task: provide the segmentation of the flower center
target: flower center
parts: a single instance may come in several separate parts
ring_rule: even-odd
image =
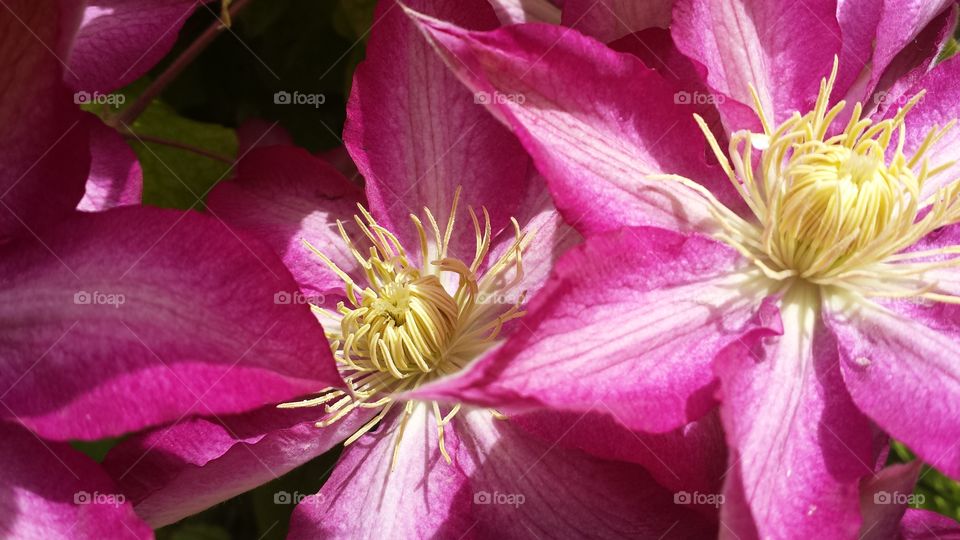
[[[488,212],[482,208],[483,226],[472,208],[468,208],[477,240],[471,265],[448,255],[460,193],[458,187],[443,234],[431,210],[423,209],[433,238],[418,217],[410,215],[419,237],[420,259],[414,261],[395,235],[380,225],[363,206],[354,221],[371,245],[366,253],[357,247],[341,222],[337,222],[342,239],[364,273],[366,287],[361,287],[354,279],[313,246],[306,245],[342,279],[345,285],[346,301],[339,302],[335,312],[319,306],[311,306],[323,320],[332,352],[348,389],[325,388],[318,397],[280,405],[281,409],[324,405],[327,416],[316,425],[326,427],[358,408],[380,409],[377,415],[345,441],[348,445],[375,426],[392,409],[397,395],[458,371],[483,352],[495,345],[504,323],[522,316],[523,291],[509,305],[485,301],[490,298],[507,298],[523,277],[522,253],[533,237],[520,231],[516,220],[512,220],[515,236],[512,245],[481,274],[481,267],[489,252],[492,231]],[[444,416],[439,403],[433,402],[441,451],[449,463],[450,459],[443,445],[444,428],[459,411],[460,405],[453,406]],[[404,427],[416,402],[405,400],[401,428],[395,446],[396,453]]]
[[[913,97],[893,118],[877,121],[862,117],[862,105],[857,103],[844,127],[834,122],[846,106],[843,101],[827,109],[837,72],[836,60],[830,78],[822,81],[814,109],[805,115],[798,113],[772,128],[754,90],[752,95],[764,133],[742,131],[731,134],[729,160],[701,117],[695,117],[725,172],[757,220],[747,220],[722,205],[708,192],[686,179],[669,177],[697,190],[711,203],[711,210],[724,230],[716,236],[752,260],[767,277],[777,280],[802,280],[818,285],[835,285],[872,295],[925,297],[942,301],[960,302],[960,298],[933,292],[938,286],[929,277],[932,271],[959,263],[957,246],[928,251],[903,253],[906,249],[937,228],[960,221],[960,183],[952,182],[925,199],[920,195],[928,179],[952,166],[953,162],[931,167],[926,153],[956,122],[931,129],[911,157],[904,154],[906,135],[905,117],[923,96],[923,92]]]

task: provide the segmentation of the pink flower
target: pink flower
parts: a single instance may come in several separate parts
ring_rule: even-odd
[[[327,350],[312,347],[324,335],[304,306],[275,305],[272,298],[277,290],[296,290],[295,281],[276,256],[213,219],[196,214],[134,207],[90,213],[75,210],[98,210],[139,201],[140,184],[133,156],[117,135],[78,107],[84,93],[109,92],[143,74],[172,44],[181,23],[198,4],[193,1],[105,2],[85,8],[81,2],[13,1],[0,7],[0,55],[4,69],[4,95],[0,110],[4,129],[0,139],[0,328],[0,432],[0,455],[5,473],[0,481],[4,502],[0,528],[4,537],[150,537],[152,530],[135,515],[131,504],[99,465],[70,447],[66,440],[99,440],[201,412],[212,414],[236,413],[295,396],[338,380]]]
[[[673,504],[675,496],[638,465],[594,458],[599,448],[621,445],[626,460],[655,461],[647,444],[664,452],[655,475],[672,474],[690,486],[723,465],[716,423],[706,422],[645,440],[617,428],[572,434],[567,446],[554,431],[567,421],[544,413],[500,419],[495,411],[463,402],[407,399],[418,388],[470,372],[472,364],[496,351],[501,342],[527,333],[522,318],[525,295],[541,289],[556,256],[579,237],[562,223],[522,147],[445,68],[395,2],[381,2],[364,63],[358,68],[349,104],[345,143],[366,182],[365,192],[352,185],[333,167],[299,149],[282,146],[256,148],[240,164],[237,181],[220,185],[208,203],[215,214],[270,241],[300,284],[300,290],[285,301],[312,304],[329,337],[314,343],[316,350],[332,350],[343,380],[336,385],[316,386],[299,400],[241,415],[196,417],[129,438],[113,450],[104,462],[135,502],[138,513],[154,526],[170,523],[268,481],[346,441],[344,455],[318,495],[276,493],[277,504],[298,503],[291,526],[292,537],[467,537],[508,536],[594,537],[710,535],[715,528],[715,508]],[[467,27],[490,29],[499,25],[489,4],[478,2],[421,2],[426,7]]]
[[[860,480],[873,477],[887,440],[873,426],[911,446],[926,462],[960,478],[960,329],[957,324],[960,199],[956,182],[959,131],[944,129],[957,115],[960,58],[932,67],[940,42],[952,33],[956,10],[952,2],[743,2],[678,0],[672,14],[672,42],[657,41],[662,53],[649,68],[633,54],[619,54],[572,30],[542,25],[525,25],[479,33],[411,12],[436,50],[470,90],[509,97],[488,105],[515,132],[547,180],[558,208],[589,240],[558,263],[555,276],[533,300],[523,321],[532,330],[485,359],[468,376],[419,389],[418,397],[476,401],[510,410],[539,405],[583,412],[600,400],[631,429],[661,432],[701,417],[719,401],[731,457],[720,528],[732,537],[851,537],[868,528],[858,500]],[[717,115],[716,134],[692,113]],[[704,159],[704,138],[711,143],[717,161]],[[834,103],[844,94],[852,100],[846,108]]]

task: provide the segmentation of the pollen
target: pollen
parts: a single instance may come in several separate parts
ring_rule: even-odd
[[[894,117],[878,121],[863,117],[863,105],[856,103],[845,123],[837,120],[846,107],[844,100],[828,108],[837,73],[836,59],[830,77],[822,81],[813,110],[803,115],[797,112],[779,125],[772,126],[755,90],[751,89],[763,132],[737,131],[730,136],[729,159],[701,117],[695,116],[722,168],[747,205],[752,216],[742,217],[724,206],[701,187],[679,177],[669,177],[697,190],[711,203],[711,210],[723,229],[717,236],[754,262],[769,279],[790,282],[800,280],[823,286],[837,286],[868,295],[922,297],[939,301],[960,302],[960,298],[939,292],[932,272],[947,266],[959,266],[960,245],[931,251],[905,251],[934,229],[960,221],[960,183],[950,181],[926,198],[921,194],[931,178],[953,166],[954,162],[930,165],[930,150],[956,122],[931,129],[911,156],[904,151],[907,129],[904,119],[923,97],[923,92],[911,97]]]
[[[399,401],[404,405],[394,449],[394,466],[404,428],[417,402],[403,399],[400,395],[442,377],[458,373],[476,357],[496,345],[504,324],[523,315],[524,291],[514,292],[523,277],[522,254],[533,236],[520,230],[517,220],[511,220],[515,238],[503,254],[482,271],[491,247],[492,228],[488,211],[482,207],[482,222],[473,208],[468,208],[476,241],[470,265],[450,253],[460,195],[458,187],[443,232],[431,210],[423,208],[426,224],[416,215],[409,216],[419,240],[419,257],[413,257],[394,234],[380,225],[362,205],[353,220],[370,248],[361,251],[341,221],[337,223],[342,240],[362,271],[362,285],[310,243],[304,242],[344,283],[346,300],[338,304],[335,312],[320,306],[311,306],[324,324],[330,347],[347,389],[328,388],[320,391],[318,397],[279,405],[280,409],[323,406],[326,415],[316,426],[327,427],[357,409],[378,409],[377,414],[346,441],[347,446],[375,427]],[[440,450],[447,463],[452,462],[444,444],[444,430],[462,407],[457,404],[442,412],[440,403],[432,402]],[[511,298],[511,303],[490,301]]]

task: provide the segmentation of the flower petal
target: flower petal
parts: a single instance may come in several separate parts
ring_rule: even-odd
[[[89,152],[88,125],[62,81],[64,67],[57,55],[63,56],[64,44],[78,19],[80,3],[45,1],[18,0],[4,4],[0,12],[0,65],[5,66],[3,99],[0,103],[0,125],[4,126],[0,139],[0,236],[0,243],[18,234],[42,235],[42,228],[73,211],[82,197],[90,163]]]
[[[707,164],[701,145],[690,142],[704,140],[689,112],[676,106],[678,89],[631,55],[618,54],[570,29],[541,25],[517,25],[486,33],[473,32],[409,11],[450,67],[470,89],[489,99],[488,108],[511,126],[547,180],[558,206],[567,221],[585,233],[616,229],[624,225],[651,225],[680,230],[714,231],[717,225],[703,196],[678,183],[649,178],[667,172],[690,178],[718,192],[732,188],[718,168]]]
[[[437,430],[433,412],[427,404],[419,403],[414,406],[399,443],[395,446],[400,427],[399,412],[393,412],[383,421],[375,434],[365,436],[346,448],[332,474],[318,494],[306,498],[295,508],[290,527],[289,539],[338,538],[431,538],[460,537],[470,531],[471,494],[463,488],[469,480],[457,462],[449,466],[438,451]],[[448,451],[455,452],[460,443],[455,436],[445,441]],[[392,467],[394,451],[399,451],[397,467]]]
[[[927,91],[923,98],[906,117],[906,134],[905,151],[906,155],[912,155],[922,144],[929,131],[937,127],[942,128],[960,116],[960,56],[955,56],[939,65],[924,76],[907,92],[906,96],[912,96],[921,91]],[[921,199],[926,199],[934,195],[936,191],[954,181],[960,174],[960,129],[956,127],[950,130],[935,144],[931,146],[925,155],[929,158],[931,168],[950,163],[948,168],[930,179],[922,186]],[[887,117],[897,114],[896,106],[887,110]]]
[[[627,430],[604,405],[589,414],[539,411],[511,417],[511,421],[522,429],[551,444],[580,450],[604,459],[641,464],[659,484],[674,492],[720,493],[722,478],[726,471],[726,445],[718,413],[712,412],[696,421],[670,432],[653,434]]]
[[[836,296],[825,306],[824,318],[838,339],[843,377],[853,399],[862,411],[894,438],[905,443],[927,462],[954,477],[960,477],[960,425],[955,421],[960,413],[960,367],[956,360],[960,355],[960,306],[942,304],[923,306],[907,301],[881,303]]]
[[[358,204],[363,202],[363,192],[345,178],[331,165],[299,148],[286,145],[254,149],[241,160],[235,181],[220,183],[209,196],[208,205],[214,215],[265,240],[281,257],[296,279],[302,291],[312,297],[343,289],[343,281],[303,243],[308,242],[334,261],[340,268],[356,277],[357,262],[342,239],[336,224],[337,220],[344,220],[347,231],[355,231],[353,216],[359,213]],[[312,303],[323,303],[323,300],[312,299]]]
[[[123,0],[96,0],[88,3],[83,15],[83,21],[75,37],[70,54],[67,73],[67,81],[74,89],[89,92],[110,92],[131,83],[145,73],[164,57],[174,44],[180,28],[194,10],[204,2],[196,0],[150,0],[135,2]]]
[[[0,327],[5,328],[0,353],[4,360],[0,375],[0,416],[13,416],[45,437],[56,439],[98,439],[177,419],[186,414],[239,412],[341,384],[323,332],[306,306],[276,301],[282,291],[296,291],[296,284],[276,257],[254,240],[241,236],[207,216],[159,209],[129,207],[98,213],[80,214],[60,222],[49,231],[52,240],[40,246],[26,239],[6,246],[0,261]]]
[[[720,518],[738,536],[768,538],[791,537],[819,537],[838,538],[855,537],[860,527],[858,484],[861,476],[872,474],[873,452],[870,425],[851,402],[837,369],[836,343],[818,320],[816,293],[793,289],[784,297],[782,306],[783,336],[765,343],[751,337],[729,349],[717,361],[716,368],[722,383],[722,417],[731,453],[731,469],[725,489],[726,502]]]
[[[932,511],[919,509],[908,509],[903,518],[900,525],[900,537],[904,540],[960,540],[960,524],[954,520]]]
[[[134,504],[138,515],[155,528],[170,524],[275,479],[325,452],[351,435],[372,417],[372,411],[349,415],[330,427],[321,429],[314,425],[323,414],[322,409],[279,410],[271,406],[252,412],[234,416],[192,418],[128,438],[111,450],[104,462],[104,466]]]
[[[866,477],[861,483],[860,503],[863,522],[858,538],[865,540],[880,540],[897,537],[900,522],[907,508],[907,496],[912,494],[921,469],[921,461],[915,461],[908,464],[895,464],[881,470],[872,477]]]
[[[445,223],[450,213],[454,193],[458,186],[462,188],[462,205],[489,209],[494,231],[510,226],[509,217],[515,214],[528,177],[529,159],[513,136],[479,105],[470,91],[464,88],[422,37],[416,26],[392,0],[379,3],[365,61],[357,69],[348,106],[348,118],[344,131],[345,144],[367,183],[367,192],[373,215],[398,236],[408,250],[416,250],[420,244],[408,216],[427,206],[441,224]],[[442,17],[473,28],[495,28],[498,24],[492,9],[485,0],[472,0],[453,3],[434,0],[421,0],[411,3]],[[474,254],[474,238],[472,226],[461,226],[456,231],[454,253],[464,259]],[[459,219],[469,222],[466,213]]]
[[[668,432],[702,416],[714,405],[715,378],[710,367],[716,354],[751,330],[776,324],[776,316],[759,307],[767,293],[764,282],[753,282],[747,273],[746,262],[736,252],[714,241],[696,236],[688,237],[662,229],[636,228],[590,238],[559,261],[552,279],[530,303],[527,315],[518,322],[520,328],[499,350],[475,362],[467,372],[417,389],[412,395],[445,397],[492,406],[520,409],[545,406],[560,410],[587,412],[602,402],[626,427],[643,431]]]
[[[539,22],[555,24],[559,24],[561,19],[561,10],[548,0],[489,0],[500,21],[503,25],[530,22]]]
[[[601,41],[608,43],[629,34],[653,27],[668,28],[671,21],[671,12],[674,4],[673,0],[651,0],[639,2],[635,0],[568,0],[563,7],[562,24],[576,29],[586,35],[594,37]]]
[[[755,87],[767,115],[778,123],[797,111],[809,111],[815,99],[820,80],[828,75],[834,58],[841,50],[835,0],[820,0],[797,2],[790,0],[745,0],[737,3],[720,0],[677,0],[673,15],[672,32],[678,48],[690,57],[707,67],[709,87],[739,103],[752,106],[753,102],[749,88],[751,84]],[[720,106],[729,130],[751,127],[738,124],[740,119],[730,117],[725,107]]]
[[[91,156],[90,173],[86,185],[86,193],[76,209],[84,211],[102,211],[117,207],[131,205],[140,205],[143,188],[143,171],[132,149],[115,130],[106,126],[97,119],[90,117],[90,150]]]
[[[549,538],[706,538],[716,535],[715,520],[704,517],[657,483],[639,466],[601,460],[581,452],[556,446],[554,441],[543,441],[531,437],[508,421],[495,419],[489,410],[470,410],[454,420],[453,428],[461,440],[456,460],[475,464],[469,480],[474,504],[474,523],[472,531],[479,537]]]
[[[132,506],[97,464],[65,443],[45,442],[22,427],[5,422],[0,422],[0,458],[4,472],[0,485],[3,502],[0,514],[0,536],[7,538],[153,538],[152,530],[135,515]]]

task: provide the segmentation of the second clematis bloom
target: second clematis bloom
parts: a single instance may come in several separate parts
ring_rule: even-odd
[[[410,11],[440,55],[471,90],[514,98],[491,101],[491,110],[515,131],[547,180],[559,209],[589,240],[557,264],[556,276],[523,319],[532,331],[507,345],[465,376],[419,389],[421,397],[476,400],[511,411],[544,405],[582,412],[601,400],[630,428],[662,432],[700,417],[719,402],[731,456],[720,532],[736,537],[852,537],[871,528],[857,501],[861,480],[876,477],[886,440],[875,428],[907,443],[927,462],[959,478],[960,332],[957,327],[960,201],[957,188],[956,83],[960,62],[956,58],[931,69],[939,36],[950,33],[954,19],[950,2],[868,15],[875,5],[857,2],[837,3],[815,2],[801,10],[792,2],[734,3],[678,0],[673,12],[672,38],[702,78],[691,82],[709,90],[726,130],[715,134],[695,113],[701,105],[677,77],[664,77],[630,54],[619,54],[570,30],[530,24],[480,34]],[[802,21],[803,38],[779,39],[789,32],[781,21]],[[868,44],[877,39],[876,55],[867,63]],[[915,36],[918,49],[898,53]],[[715,160],[705,160],[703,141],[707,141]],[[751,24],[730,35],[746,19]]]
[[[237,180],[219,186],[208,201],[211,209],[230,224],[259,235],[274,247],[298,282],[300,290],[278,292],[279,303],[311,303],[328,339],[314,346],[332,353],[343,382],[250,414],[198,416],[126,439],[104,461],[144,518],[153,526],[168,524],[270,480],[344,442],[347,448],[321,491],[298,502],[291,525],[291,537],[384,538],[527,536],[620,538],[626,536],[702,537],[716,531],[716,508],[674,504],[674,496],[639,465],[603,460],[537,435],[550,416],[502,418],[495,410],[463,402],[415,398],[411,392],[463,372],[526,330],[523,323],[525,299],[541,290],[556,257],[580,237],[563,223],[520,145],[443,66],[397,3],[380,3],[365,62],[358,68],[349,104],[345,143],[367,185],[361,191],[327,163],[299,149],[280,146],[253,149],[239,164]],[[460,3],[420,2],[420,7],[469,27],[489,30],[499,25],[491,6],[480,0]],[[678,436],[666,461],[684,477],[703,465],[686,461],[718,432],[705,428],[703,438]],[[714,443],[699,461],[724,458]]]

